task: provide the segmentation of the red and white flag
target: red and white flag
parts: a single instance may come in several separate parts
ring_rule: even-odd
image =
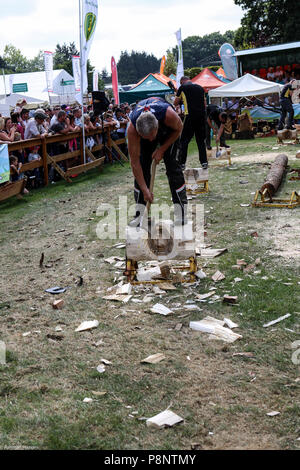
[[[117,66],[114,57],[112,57],[111,62],[112,80],[112,86],[115,102],[118,106],[119,104],[119,96],[118,77]]]

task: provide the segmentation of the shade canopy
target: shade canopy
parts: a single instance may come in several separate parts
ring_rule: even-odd
[[[192,82],[201,86],[204,88],[205,92],[215,89],[224,85],[224,82],[217,77],[210,69],[206,68],[205,69],[201,71],[198,75],[191,79]]]
[[[268,81],[257,77],[250,74],[246,74],[242,77],[237,79],[232,82],[222,86],[215,90],[210,91],[209,94],[210,97],[245,97],[261,95],[276,93],[280,93],[282,86],[277,83]]]
[[[129,104],[139,100],[145,99],[154,96],[158,96],[163,97],[167,94],[173,93],[171,89],[169,88],[168,83],[170,80],[176,87],[176,82],[168,77],[162,74],[158,73],[150,73],[139,82],[127,92],[120,93],[120,98],[121,102],[128,102]]]

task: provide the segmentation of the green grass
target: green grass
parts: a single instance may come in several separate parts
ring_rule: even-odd
[[[199,442],[204,449],[239,448],[297,449],[299,410],[297,402],[299,367],[293,364],[291,343],[299,338],[299,258],[291,259],[279,256],[278,248],[288,242],[299,248],[297,234],[277,246],[271,230],[274,225],[280,237],[297,227],[299,210],[241,208],[240,203],[251,203],[254,192],[264,180],[269,167],[258,163],[236,161],[232,170],[223,167],[210,169],[210,193],[196,200],[204,203],[207,236],[205,241],[215,247],[228,247],[228,253],[212,260],[197,260],[208,276],[196,289],[182,286],[149,304],[116,304],[104,301],[96,291],[100,287],[103,294],[117,276],[113,267],[105,263],[103,257],[124,256],[124,251],[111,248],[117,241],[98,240],[95,227],[99,221],[95,211],[101,202],[117,204],[119,195],[127,194],[132,198],[132,179],[130,166],[106,165],[102,174],[95,170],[76,178],[71,185],[63,181],[32,192],[21,201],[14,198],[0,204],[1,265],[6,278],[0,282],[0,339],[7,343],[7,366],[0,366],[0,447],[31,446],[40,449],[189,449],[192,443]],[[206,314],[221,319],[227,316],[237,323],[244,339],[232,344],[210,342],[205,335],[194,333],[188,327],[190,321],[202,319]],[[168,305],[194,300],[194,293],[206,293],[212,286],[221,299],[225,292],[238,297],[238,306],[230,306],[219,302],[200,304],[201,312],[182,310],[167,318],[149,314],[149,306],[158,302]],[[152,416],[169,407],[186,419],[183,425],[157,432],[150,431],[140,418]],[[242,156],[251,153],[274,152],[275,137],[257,140],[232,142],[232,153]],[[44,292],[46,287],[63,285],[72,287],[63,296],[66,303],[62,311],[54,311],[51,305],[53,298]],[[163,165],[158,169],[155,187],[155,199],[170,198]],[[259,273],[244,273],[232,268],[241,257],[251,264],[260,257]],[[96,318],[100,326],[91,332],[80,334],[73,332],[82,320]],[[139,360],[157,352],[165,353],[166,360],[156,365],[142,365]],[[289,312],[292,317],[271,328],[262,328],[263,324]],[[198,166],[195,141],[190,144],[189,166]],[[49,341],[47,334],[55,334],[56,325],[63,325],[62,341]],[[95,370],[102,357],[113,363],[101,375]],[[218,269],[226,275],[225,280],[214,285],[210,277]],[[299,185],[285,181],[279,194],[284,194]],[[40,256],[43,251],[49,268],[39,269]],[[254,352],[254,358],[233,356],[233,352]],[[268,418],[265,413],[274,409],[282,412],[278,417]],[[93,396],[92,391],[107,391],[103,397]],[[80,275],[84,278],[83,287],[75,286]],[[179,333],[173,329],[178,322],[184,325]],[[85,397],[94,397],[91,404],[82,403]],[[293,156],[296,147],[290,146],[287,153]],[[104,342],[98,348],[93,344],[100,339]],[[250,237],[253,230],[258,232],[258,238]],[[293,229],[279,229],[289,223]],[[28,331],[33,332],[25,339],[22,334]],[[240,180],[248,180],[247,185],[241,185]],[[242,278],[242,282],[234,283],[236,277]]]

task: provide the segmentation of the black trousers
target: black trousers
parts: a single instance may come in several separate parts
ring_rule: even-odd
[[[169,186],[171,191],[173,203],[181,206],[183,216],[186,209],[187,201],[185,182],[183,173],[178,159],[179,145],[179,139],[166,150],[163,157],[166,169],[166,174],[168,178]],[[142,168],[145,181],[148,188],[150,187],[151,174],[152,156],[158,145],[162,145],[166,140],[170,134],[170,131],[160,129],[156,139],[152,141],[141,139],[140,161]],[[137,204],[146,205],[143,194],[136,180],[135,179],[134,192],[135,200]]]
[[[278,128],[280,130],[284,128],[287,114],[288,114],[288,119],[287,128],[291,128],[293,124],[294,114],[294,110],[292,104],[292,103],[289,99],[285,98],[284,98],[280,100],[281,110],[281,114]]]
[[[199,160],[201,164],[207,163],[207,158],[205,142],[205,122],[206,124],[205,116],[199,116],[191,117],[190,115],[186,115],[184,121],[183,129],[180,141],[180,164],[185,166],[187,158],[188,146],[190,142],[194,135],[197,143],[199,155]]]
[[[206,127],[206,145],[207,147],[211,147],[211,127],[210,127],[207,122]],[[224,129],[220,138],[220,146],[223,147],[226,145],[224,133]],[[219,126],[218,127],[219,129]]]

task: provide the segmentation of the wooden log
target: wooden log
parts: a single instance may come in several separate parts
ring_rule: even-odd
[[[288,161],[288,157],[284,154],[278,155],[273,163],[264,183],[260,190],[261,194],[266,189],[268,189],[269,195],[272,196],[276,193],[282,181],[284,175],[287,168]]]
[[[181,260],[185,260],[195,256],[195,240],[193,231],[192,222],[189,222],[183,226],[174,226],[173,222],[168,220],[155,223],[152,221],[152,229],[150,235],[147,230],[141,228],[127,227],[126,255],[128,259],[135,261],[150,260],[166,261],[174,259]]]

